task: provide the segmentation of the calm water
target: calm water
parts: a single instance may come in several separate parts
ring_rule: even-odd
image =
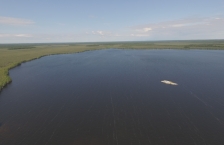
[[[0,95],[0,145],[224,145],[224,51],[175,50],[126,50],[110,49],[106,50],[92,51],[74,54],[49,56],[23,64],[10,71],[13,82],[4,89]],[[179,84],[178,86],[166,85],[160,82],[165,79],[170,80]]]

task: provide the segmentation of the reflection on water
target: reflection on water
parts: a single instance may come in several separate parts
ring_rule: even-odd
[[[220,145],[224,144],[224,88],[224,64],[224,51],[174,50],[124,50],[111,49],[107,50],[92,51],[76,54],[50,56],[26,63],[10,71],[13,82],[0,93],[0,145],[192,145]],[[178,83],[178,86],[165,85],[160,81],[168,79]]]

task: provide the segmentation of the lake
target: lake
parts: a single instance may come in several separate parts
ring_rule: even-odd
[[[9,71],[13,82],[3,89],[0,95],[0,145],[224,145],[224,51],[212,50],[133,50],[107,49],[105,50],[89,51],[75,54],[53,55],[29,62],[23,64]],[[169,80],[179,84],[176,86],[168,85],[161,82],[163,80]]]

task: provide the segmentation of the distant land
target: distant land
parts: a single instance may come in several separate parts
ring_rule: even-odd
[[[50,55],[60,54],[75,53],[93,50],[106,49],[112,48],[123,49],[180,49],[184,50],[193,49],[219,50],[224,50],[224,40],[172,40],[167,41],[143,41],[121,42],[96,42],[74,43],[30,43],[24,44],[26,43],[14,44],[0,44],[0,90],[9,83],[12,81],[8,74],[10,69],[15,67],[19,65],[24,62],[25,62],[45,56]]]

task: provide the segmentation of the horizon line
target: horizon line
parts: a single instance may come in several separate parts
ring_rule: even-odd
[[[81,44],[90,43],[117,43],[121,42],[119,43],[126,42],[160,42],[175,41],[221,41],[219,40],[223,41],[222,40],[224,41],[224,39],[179,39],[171,40],[167,40],[163,39],[165,40],[144,40],[128,41],[93,41],[77,42],[35,42],[19,43],[0,43],[0,45],[9,44],[67,44],[65,43],[69,44],[68,43],[72,44],[70,43],[76,44],[74,43],[78,44],[83,43]]]

